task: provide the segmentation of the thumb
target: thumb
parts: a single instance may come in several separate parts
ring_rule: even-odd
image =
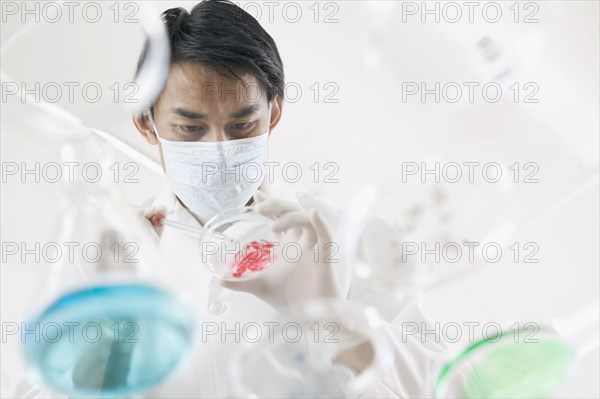
[[[258,190],[253,196],[255,204],[257,204],[263,202],[267,199],[267,195],[263,192],[264,191]]]
[[[310,223],[311,223],[318,238],[318,241],[322,243],[333,243],[333,235],[327,223],[321,215],[317,210],[314,209],[310,211],[309,217]]]

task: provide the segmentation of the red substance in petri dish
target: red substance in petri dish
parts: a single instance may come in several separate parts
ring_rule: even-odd
[[[259,271],[265,269],[268,265],[270,263],[275,260],[275,257],[272,258],[273,243],[268,242],[264,240],[259,241],[254,241],[247,243],[243,249],[236,253],[233,263],[231,267],[234,271],[232,276],[238,278],[248,271]]]

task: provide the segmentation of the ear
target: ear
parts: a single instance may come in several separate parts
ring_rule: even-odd
[[[282,110],[283,100],[281,96],[277,95],[276,95],[274,99],[273,99],[271,111],[270,122],[270,132],[274,131],[273,130],[278,124],[281,118],[282,114]]]
[[[143,113],[137,115],[133,117],[133,122],[135,126],[139,132],[141,134],[148,144],[152,145],[156,145],[157,141],[154,130],[152,129],[147,113],[143,111]]]

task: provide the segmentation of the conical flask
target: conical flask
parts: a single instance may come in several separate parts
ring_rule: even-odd
[[[556,318],[549,324],[528,323],[520,328],[507,327],[498,333],[475,342],[453,353],[447,362],[439,369],[434,388],[436,398],[541,398],[552,397],[575,373],[585,357],[595,352],[600,344],[598,337],[599,304],[597,296],[593,301],[579,309],[575,310],[567,318]]]
[[[59,241],[70,249],[68,255],[54,265],[45,289],[37,305],[25,322],[25,330],[35,333],[26,335],[24,341],[24,355],[29,368],[35,379],[53,389],[67,394],[71,397],[131,397],[160,384],[180,365],[191,351],[194,333],[194,314],[186,300],[186,294],[160,262],[155,244],[107,177],[102,176],[80,178],[66,186],[70,202],[65,212],[59,215],[58,232]],[[62,149],[65,163],[101,158],[99,171],[108,171],[110,157],[99,157],[102,153],[97,138],[89,136],[74,140]]]

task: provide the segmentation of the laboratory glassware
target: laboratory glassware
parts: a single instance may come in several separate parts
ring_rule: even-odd
[[[24,335],[23,352],[32,380],[70,396],[85,397],[131,397],[157,386],[183,364],[191,351],[195,326],[195,316],[185,291],[161,263],[154,243],[122,198],[107,174],[94,181],[78,179],[71,183],[66,183],[65,192],[71,198],[65,212],[59,216],[58,242],[67,245],[73,250],[59,262],[54,263],[44,290],[24,323],[25,329],[34,333]],[[108,170],[110,158],[105,156],[98,139],[91,134],[70,140],[62,149],[64,162],[79,162],[85,159],[100,159],[101,170]]]

